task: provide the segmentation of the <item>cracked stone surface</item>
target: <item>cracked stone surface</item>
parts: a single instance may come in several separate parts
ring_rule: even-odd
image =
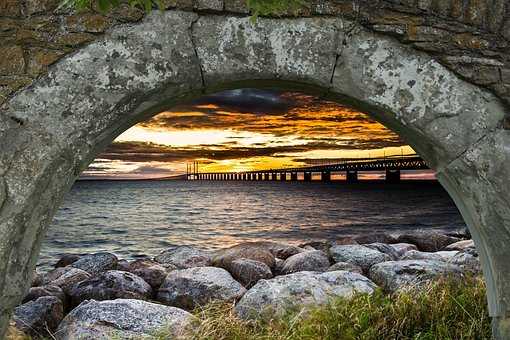
[[[486,89],[492,86],[489,79],[467,82],[433,56],[417,48],[353,23],[352,17],[338,15],[341,1],[322,2],[321,12],[329,15],[297,18],[261,18],[253,24],[248,17],[219,12],[214,8],[235,8],[236,1],[200,1],[209,7],[197,12],[173,10],[143,16],[125,9],[123,24],[109,26],[94,16],[105,32],[90,39],[88,32],[74,32],[73,52],[52,64],[29,86],[4,95],[0,74],[0,95],[6,100],[0,112],[0,327],[2,334],[12,309],[19,303],[31,279],[41,240],[62,198],[78,175],[100,151],[125,129],[172,105],[221,88],[256,87],[269,86],[321,94],[335,100],[342,100],[380,120],[398,133],[420,153],[439,173],[440,179],[458,205],[472,232],[488,282],[491,315],[497,317],[497,325],[505,325],[505,317],[510,311],[510,271],[508,260],[510,253],[510,131],[502,128],[502,122],[507,110],[500,99]],[[411,34],[404,25],[398,29],[373,16],[370,22],[379,22],[375,30]],[[483,63],[483,67],[504,67],[474,55],[472,59],[447,60],[457,63]],[[12,26],[11,19],[5,20],[0,5],[0,37]],[[77,29],[98,30],[88,26],[91,22],[81,19],[66,24]],[[415,27],[419,35],[441,33]],[[22,75],[16,74],[18,84],[29,84]],[[185,0],[168,6],[183,8]],[[477,37],[480,46],[484,45],[481,32]],[[493,84],[503,91],[504,83]],[[8,16],[23,15],[21,10]]]

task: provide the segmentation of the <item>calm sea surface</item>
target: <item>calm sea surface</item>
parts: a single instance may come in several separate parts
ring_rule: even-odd
[[[64,253],[87,253],[101,251],[111,251],[124,258],[131,259],[146,255],[155,255],[167,247],[174,245],[193,245],[209,249],[215,249],[250,240],[273,240],[294,243],[312,239],[334,239],[339,236],[384,230],[395,231],[419,228],[456,229],[465,226],[461,216],[446,192],[436,183],[403,183],[389,186],[382,183],[345,184],[258,182],[113,181],[78,181],[66,198],[45,239],[39,264],[45,267],[54,262],[58,256]]]

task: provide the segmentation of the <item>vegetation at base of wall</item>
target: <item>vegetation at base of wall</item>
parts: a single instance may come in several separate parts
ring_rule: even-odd
[[[192,339],[221,340],[304,340],[308,339],[341,340],[357,339],[362,340],[404,339],[423,340],[461,340],[474,339],[479,340],[491,338],[491,328],[487,308],[485,285],[481,279],[469,279],[461,283],[453,280],[445,280],[434,283],[421,292],[403,292],[393,295],[388,295],[379,291],[372,295],[359,295],[350,300],[340,298],[326,306],[318,307],[305,314],[290,313],[283,318],[264,322],[248,322],[238,319],[233,312],[232,306],[212,305],[197,313],[200,322]],[[165,339],[164,334],[157,338]]]
[[[294,13],[306,4],[306,0],[245,0],[248,7],[254,17],[261,15],[279,15],[285,13]],[[124,1],[120,0],[62,0],[61,7],[72,8],[79,10],[84,10],[90,8],[95,4],[100,11],[106,12],[120,5]],[[129,5],[143,9],[147,12],[149,12],[156,6],[161,9],[163,9],[164,5],[162,0],[126,0]]]

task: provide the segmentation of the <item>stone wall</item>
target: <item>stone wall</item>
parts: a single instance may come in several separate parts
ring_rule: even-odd
[[[506,104],[510,104],[510,2],[503,0],[365,0],[352,1],[332,0],[314,0],[297,15],[302,16],[323,16],[340,15],[352,19],[377,32],[395,37],[401,42],[428,53],[469,82],[488,88],[500,97]],[[142,11],[125,6],[105,15],[95,11],[85,12],[80,14],[65,12],[58,9],[58,0],[0,0],[0,106],[16,91],[28,85],[37,77],[47,71],[48,66],[67,54],[94,40],[113,25],[138,21],[145,15]],[[166,7],[220,14],[225,12],[249,15],[244,0],[165,0]],[[281,13],[287,17],[293,13]]]

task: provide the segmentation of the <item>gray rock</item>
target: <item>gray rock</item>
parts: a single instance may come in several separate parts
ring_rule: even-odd
[[[54,332],[63,318],[63,305],[61,300],[54,296],[44,296],[32,301],[30,301],[15,308],[13,319],[15,323],[16,328],[25,333],[35,337],[40,337],[49,336],[50,332]]]
[[[298,308],[299,309],[312,305],[318,305],[326,303],[331,299],[335,297],[350,297],[357,293],[366,293],[371,294],[377,286],[374,283],[360,274],[344,271],[329,272],[321,273],[304,271],[276,277],[269,280],[261,280],[246,293],[241,299],[235,308],[236,314],[243,319],[264,318],[272,318],[284,315],[287,311]]]
[[[408,243],[415,244],[418,248],[418,250],[428,252],[434,252],[439,251],[451,244],[460,241],[460,239],[455,237],[448,236],[437,232],[431,231],[417,231],[410,233],[406,233],[398,236],[398,243]]]
[[[33,275],[31,286],[32,287],[36,287],[42,285],[42,281],[43,279],[41,274],[36,271],[35,271]]]
[[[427,252],[423,252],[415,250],[412,250],[405,253],[401,258],[401,260],[419,260],[417,259],[431,260],[448,261],[452,259],[456,255],[458,254],[458,251],[449,251]]]
[[[240,283],[234,280],[230,273],[221,268],[211,267],[196,267],[194,268],[173,271],[169,273],[158,292],[157,298],[160,302],[188,310],[191,310],[198,306],[202,306],[212,301],[234,301],[242,297],[246,290]]]
[[[285,261],[281,259],[277,258],[275,258],[275,268],[273,270],[274,275],[280,275],[282,274],[283,266]]]
[[[71,300],[71,306],[78,306],[82,301],[91,299],[98,300],[111,300],[120,298],[129,299],[136,299],[147,300],[152,297],[152,289],[150,285],[141,278],[131,273],[119,271],[111,270],[76,284],[67,292]]]
[[[128,271],[130,270],[129,263],[130,265],[129,261],[128,261],[124,259],[118,261],[116,270],[123,271]]]
[[[255,242],[251,243],[244,243],[228,248],[217,251],[211,263],[215,266],[223,268],[230,271],[232,262],[238,259],[243,258],[252,260],[264,263],[272,269],[275,268],[275,257],[272,252],[264,247],[261,247],[259,243]]]
[[[370,243],[368,244],[364,244],[366,247],[377,250],[390,256],[391,260],[395,260],[399,259],[400,256],[398,252],[393,247],[388,244],[382,243]]]
[[[252,287],[253,285],[261,279],[269,279],[273,277],[271,270],[267,265],[261,262],[243,258],[233,261],[231,265],[231,273],[235,280],[239,281],[242,285],[248,288]]]
[[[461,251],[447,261],[450,263],[455,264],[460,266],[464,272],[472,274],[477,275],[481,274],[482,272],[481,264],[479,258],[476,253],[474,254],[467,251]]]
[[[314,271],[321,272],[325,271],[329,268],[330,264],[327,254],[319,250],[312,251],[308,251],[294,255],[286,259],[283,265],[282,270],[282,274],[289,274],[302,271]]]
[[[64,254],[54,266],[54,268],[64,267],[72,264],[78,260],[79,260],[81,256],[76,254]]]
[[[23,299],[22,303],[26,303],[30,301],[36,300],[41,297],[48,296],[53,296],[57,298],[64,303],[66,300],[66,296],[64,292],[60,287],[52,285],[43,286],[35,287],[30,288],[27,294]]]
[[[304,249],[308,246],[312,247],[317,250],[320,250],[326,253],[328,253],[329,249],[332,245],[332,243],[330,241],[326,240],[316,240],[314,241],[310,241],[300,244],[299,243],[299,247]]]
[[[362,245],[337,245],[330,248],[330,255],[334,260],[336,262],[346,262],[354,264],[361,267],[365,272],[373,265],[378,263],[387,261],[392,260],[390,256],[379,251]]]
[[[357,243],[362,244],[383,243],[387,244],[396,243],[397,239],[394,235],[387,233],[379,232],[381,233],[376,233],[360,235],[355,236],[354,239]]]
[[[417,249],[416,245],[408,243],[394,243],[396,244],[392,244],[388,245],[391,246],[397,253],[399,257],[403,255],[408,251],[413,250],[418,250],[418,247]]]
[[[258,242],[252,242],[251,245],[253,246],[257,246],[261,248],[266,249],[272,253],[275,258],[279,258],[284,260],[291,256],[304,252],[305,250],[300,247],[292,245],[284,244],[275,242],[267,241],[260,241]]]
[[[67,293],[76,283],[89,279],[91,275],[83,270],[71,267],[60,267],[62,268],[57,268],[49,272],[42,277],[42,285],[52,285],[60,287],[63,291]]]
[[[60,325],[56,334],[58,340],[71,340],[78,339],[82,340],[139,339],[156,339],[155,333],[164,329],[172,339],[185,337],[195,319],[190,313],[180,309],[139,300],[119,299],[111,301],[85,301],[67,315]]]
[[[105,272],[109,270],[116,270],[117,268],[118,258],[113,254],[104,252],[100,253],[86,255],[81,257],[75,262],[71,264],[72,267],[80,269],[85,271],[93,275],[97,275],[101,273]]]
[[[433,280],[443,276],[461,276],[462,270],[459,266],[442,261],[432,260],[402,260],[400,261],[392,261],[380,263],[375,265],[370,269],[369,276],[373,281],[382,287],[387,291],[392,292],[402,289],[415,288],[419,288]]]
[[[346,271],[353,272],[361,274],[363,274],[363,271],[361,267],[351,263],[345,262],[338,262],[329,267],[327,271]]]
[[[168,270],[154,261],[146,259],[133,261],[128,266],[128,271],[140,277],[149,284],[152,288],[156,290],[160,287],[168,273]]]
[[[211,262],[211,258],[210,254],[204,251],[194,247],[188,246],[178,246],[180,247],[171,248],[164,251],[155,257],[155,261],[162,264],[174,266],[179,269],[184,269],[196,267],[201,267],[210,266]]]
[[[475,245],[473,240],[463,240],[451,244],[445,247],[444,250],[449,251],[453,250],[462,251],[468,249],[476,249]]]

